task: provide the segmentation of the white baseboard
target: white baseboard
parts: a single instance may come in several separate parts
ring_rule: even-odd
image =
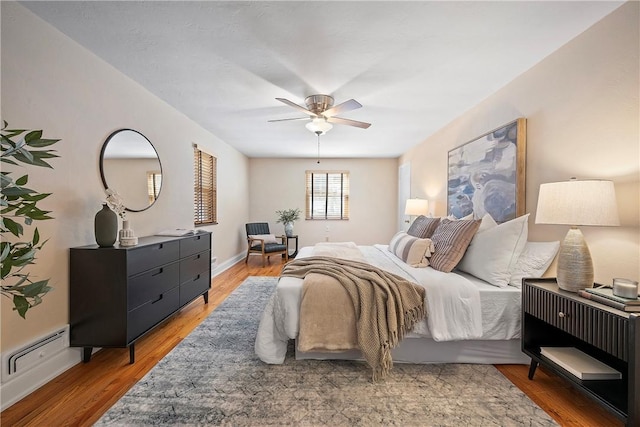
[[[82,348],[76,348],[68,347],[54,355],[26,372],[2,384],[0,388],[0,410],[4,411],[7,408],[42,386],[70,368],[81,362],[82,352]]]
[[[233,266],[244,259],[247,253],[241,253],[229,259],[212,269],[212,278],[220,274]]]

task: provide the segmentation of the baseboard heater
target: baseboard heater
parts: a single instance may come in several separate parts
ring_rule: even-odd
[[[4,382],[27,371],[36,365],[41,363],[47,359],[63,350],[69,346],[69,327],[68,325],[48,335],[42,337],[30,344],[7,354],[3,359],[3,365],[2,376]]]

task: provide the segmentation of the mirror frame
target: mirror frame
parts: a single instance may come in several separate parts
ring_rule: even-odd
[[[156,154],[157,159],[160,167],[160,173],[163,174],[162,164],[158,153],[155,147],[145,135],[138,131],[128,128],[122,128],[114,131],[108,136],[102,146],[99,161],[99,167],[101,179],[105,190],[109,188],[106,180],[104,168],[104,155],[109,142],[118,134],[124,131],[129,131],[137,133],[147,141]],[[125,210],[131,212],[141,212],[147,210],[155,204],[162,191],[162,185],[161,185],[157,196],[154,201],[144,208],[142,209],[133,209],[125,206]]]

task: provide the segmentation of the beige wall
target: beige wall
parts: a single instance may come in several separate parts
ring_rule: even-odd
[[[284,234],[284,226],[277,222],[276,210],[299,208],[302,212],[301,219],[294,223],[294,233],[299,235],[300,246],[308,246],[323,241],[353,241],[359,244],[387,243],[396,230],[397,178],[397,159],[325,159],[318,165],[314,159],[250,159],[250,221],[268,222],[273,233]],[[306,170],[346,170],[350,172],[350,220],[304,220],[305,198],[305,174]]]
[[[49,240],[30,270],[39,279],[50,278],[54,290],[45,296],[43,303],[28,312],[26,321],[12,311],[12,305],[8,299],[2,297],[2,351],[12,348],[68,323],[68,253],[70,247],[94,244],[93,220],[105,197],[99,173],[98,160],[103,141],[117,128],[130,128],[140,131],[154,144],[163,165],[163,188],[157,203],[147,211],[127,214],[138,236],[149,235],[167,228],[193,228],[193,157],[192,144],[196,143],[218,157],[218,200],[220,225],[206,228],[214,232],[213,251],[220,264],[244,251],[245,243],[236,233],[248,219],[248,159],[128,78],[56,30],[16,3],[2,2],[2,88],[2,116],[12,128],[43,129],[45,137],[62,139],[54,146],[61,158],[50,161],[55,169],[35,168],[24,169],[29,175],[31,188],[54,194],[42,202],[42,207],[51,211],[55,219],[37,223],[41,235]],[[3,170],[10,170],[4,163]]]
[[[639,86],[639,2],[629,2],[554,53],[483,102],[449,124],[401,157],[400,163],[411,162],[412,196],[429,198],[437,215],[446,215],[447,151],[519,117],[527,117],[526,211],[532,213],[530,221],[530,241],[561,240],[567,232],[567,226],[534,225],[538,188],[541,183],[566,180],[571,177],[609,179],[615,182],[622,226],[614,228],[582,227],[593,256],[596,282],[610,283],[613,277],[639,278],[640,241],[639,218],[640,181]]]

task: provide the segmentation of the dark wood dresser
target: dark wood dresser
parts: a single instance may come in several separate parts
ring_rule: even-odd
[[[640,341],[640,313],[629,313],[580,297],[575,293],[559,290],[555,279],[524,279],[522,290],[522,308],[523,312],[522,325],[522,351],[532,358],[528,379],[532,379],[539,363],[563,377],[625,422],[627,426],[640,427],[640,352],[638,348]],[[541,354],[541,347],[573,347],[622,373],[622,379],[606,380],[582,380]]]
[[[83,347],[83,362],[89,362],[93,347],[129,347],[131,364],[135,359],[135,341],[190,302],[201,295],[208,304],[208,291],[211,285],[211,232],[202,232],[181,237],[151,236],[140,238],[137,246],[122,247],[117,244],[110,248],[101,248],[96,245],[70,248],[70,346]]]

